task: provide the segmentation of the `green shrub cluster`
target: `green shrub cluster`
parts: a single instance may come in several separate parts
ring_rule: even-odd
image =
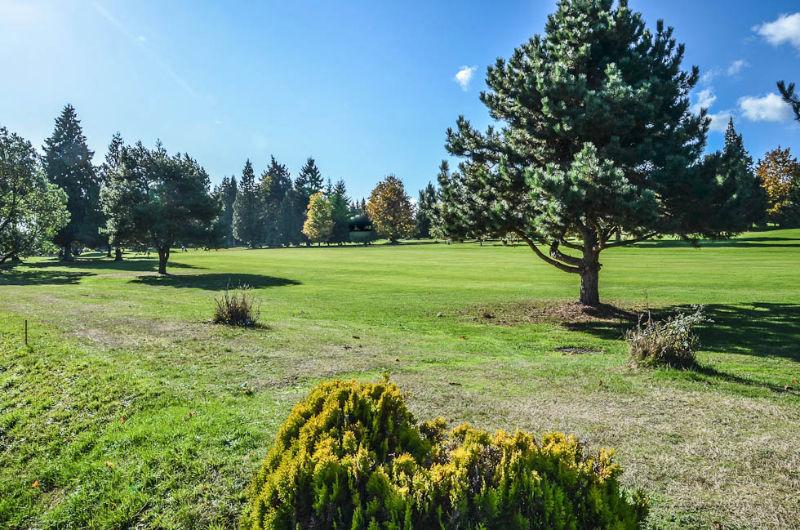
[[[620,489],[618,478],[622,469],[613,461],[611,450],[588,454],[574,437],[558,433],[547,434],[537,441],[530,433],[488,433],[463,424],[448,432],[442,418],[417,425],[398,388],[387,381],[375,384],[333,381],[321,384],[297,405],[284,423],[264,463],[250,487],[248,509],[243,518],[243,528],[262,529],[334,528],[338,529],[519,528],[635,528],[645,515],[645,504],[640,495],[632,499]]]
[[[702,307],[697,306],[692,313],[680,313],[660,321],[654,321],[650,315],[644,324],[640,321],[635,328],[626,333],[631,363],[636,366],[667,366],[683,368],[694,366],[696,362],[695,352],[699,347],[699,339],[694,332],[694,328],[701,323],[708,320],[704,316]]]

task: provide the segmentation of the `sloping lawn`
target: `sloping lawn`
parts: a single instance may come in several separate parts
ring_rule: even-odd
[[[386,372],[409,394],[409,403],[421,419],[441,415],[451,422],[468,421],[487,429],[561,430],[577,434],[591,446],[616,447],[627,487],[645,489],[651,498],[653,527],[800,528],[800,229],[746,234],[732,241],[706,243],[699,249],[670,240],[605,252],[600,296],[617,306],[666,310],[703,303],[714,322],[703,326],[699,369],[639,371],[629,368],[622,333],[630,324],[604,321],[560,322],[526,317],[533,306],[577,299],[578,279],[539,262],[525,246],[415,243],[391,246],[174,252],[170,277],[157,277],[155,257],[136,256],[118,264],[100,257],[81,259],[69,266],[41,258],[0,275],[0,528],[234,527],[242,507],[244,490],[290,407],[318,380],[332,377],[374,380]],[[210,324],[215,295],[239,283],[252,286],[260,303],[264,328],[243,331]],[[29,320],[29,347],[23,346],[23,319]]]

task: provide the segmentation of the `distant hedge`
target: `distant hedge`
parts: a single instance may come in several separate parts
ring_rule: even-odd
[[[558,433],[547,434],[537,442],[531,434],[521,432],[511,435],[501,431],[492,434],[463,425],[447,432],[442,418],[418,425],[407,408],[399,388],[388,382],[373,384],[335,381],[322,383],[295,407],[280,429],[277,438],[248,492],[250,503],[243,519],[243,528],[261,529],[334,528],[340,529],[517,528],[635,528],[647,512],[642,498],[631,499],[621,491],[618,479],[622,469],[612,461],[611,450],[588,455],[574,437]]]

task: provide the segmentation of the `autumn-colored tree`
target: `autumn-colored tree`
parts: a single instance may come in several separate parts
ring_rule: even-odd
[[[333,207],[330,201],[323,192],[316,192],[310,196],[307,212],[306,219],[303,226],[302,232],[311,242],[320,243],[328,240],[333,229]]]
[[[390,243],[396,244],[400,238],[413,236],[415,229],[414,213],[410,198],[405,191],[402,181],[393,175],[389,175],[374,188],[366,205],[366,211],[378,232],[389,239]]]
[[[758,162],[756,173],[768,197],[768,208],[767,212],[769,220],[782,226],[797,224],[800,219],[800,164],[796,158],[791,155],[789,148],[782,149],[779,147],[766,153],[763,159]]]

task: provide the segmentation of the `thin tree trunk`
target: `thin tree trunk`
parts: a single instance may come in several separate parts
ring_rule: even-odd
[[[158,270],[159,274],[166,275],[168,270],[166,269],[170,251],[168,245],[166,248],[162,247],[158,247],[158,253],[159,261]]]
[[[115,261],[123,261],[123,254],[122,249],[118,244],[115,248]]]
[[[69,262],[70,262],[74,261],[71,248],[71,242],[64,245],[62,251],[62,261]]]
[[[109,243],[107,246],[107,257],[110,258],[112,254],[112,245]]]

